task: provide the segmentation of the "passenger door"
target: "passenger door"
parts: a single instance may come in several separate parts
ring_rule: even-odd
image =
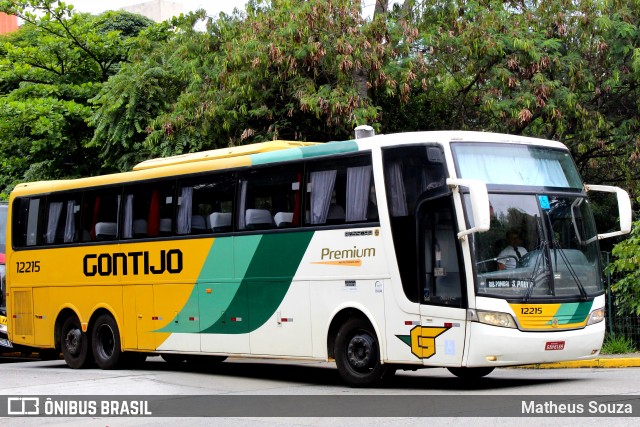
[[[419,328],[414,328],[411,334],[412,352],[423,360],[424,365],[459,366],[462,360],[464,345],[467,299],[460,245],[457,236],[457,230],[451,194],[446,194],[419,202],[417,220],[418,246],[418,260],[421,284],[420,306],[421,324]]]

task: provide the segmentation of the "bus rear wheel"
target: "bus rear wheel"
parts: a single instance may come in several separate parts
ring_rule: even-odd
[[[92,336],[92,344],[93,354],[96,362],[99,367],[106,370],[118,368],[123,359],[122,355],[119,332],[117,325],[113,317],[108,314],[102,314],[96,320],[94,324]]]
[[[371,325],[364,319],[355,318],[347,321],[339,330],[335,341],[335,357],[338,370],[344,381],[352,387],[367,387],[376,385],[392,376],[395,372],[395,368],[390,365],[381,363],[379,342]]]
[[[89,356],[89,338],[88,334],[84,333],[81,328],[80,322],[77,317],[73,316],[66,319],[63,324],[61,331],[60,343],[65,362],[70,367],[74,369],[81,369],[89,366],[91,362]]]
[[[484,367],[466,368],[447,368],[452,374],[459,378],[469,380],[481,378],[486,376],[490,374],[494,369],[493,367]]]

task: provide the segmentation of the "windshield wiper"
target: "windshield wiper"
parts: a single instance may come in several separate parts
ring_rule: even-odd
[[[526,303],[532,295],[534,289],[537,285],[539,279],[537,272],[543,257],[549,267],[551,263],[549,252],[549,244],[544,234],[541,220],[539,216],[535,215],[537,233],[540,244],[539,245],[540,254],[537,256],[535,265],[529,278],[530,285],[529,285],[523,298],[523,302]],[[552,281],[552,276],[550,270],[551,267],[543,268],[542,280],[546,276],[551,287]]]
[[[578,276],[573,268],[570,264],[567,256],[564,250],[559,243],[555,238],[553,231],[553,227],[550,215],[546,214],[549,229],[552,237],[552,246],[554,250],[554,259],[556,267],[558,266],[558,252],[562,260],[566,266],[570,274],[577,286],[583,300],[587,300],[587,293],[585,289]],[[553,269],[553,264],[551,264],[551,269]]]

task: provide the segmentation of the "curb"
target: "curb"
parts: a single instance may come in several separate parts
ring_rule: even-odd
[[[522,368],[551,369],[572,368],[617,368],[640,367],[640,357],[635,357],[631,358],[599,358],[587,360],[581,360],[561,362],[545,363],[520,366]]]

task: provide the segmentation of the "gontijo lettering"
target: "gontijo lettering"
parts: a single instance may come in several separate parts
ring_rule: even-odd
[[[83,260],[83,269],[84,275],[90,277],[98,275],[102,276],[119,275],[137,275],[141,274],[146,275],[152,274],[156,275],[165,273],[176,274],[180,273],[183,269],[183,253],[178,249],[173,249],[169,250],[162,250],[157,254],[151,255],[149,251],[145,251],[93,254],[86,254]]]

